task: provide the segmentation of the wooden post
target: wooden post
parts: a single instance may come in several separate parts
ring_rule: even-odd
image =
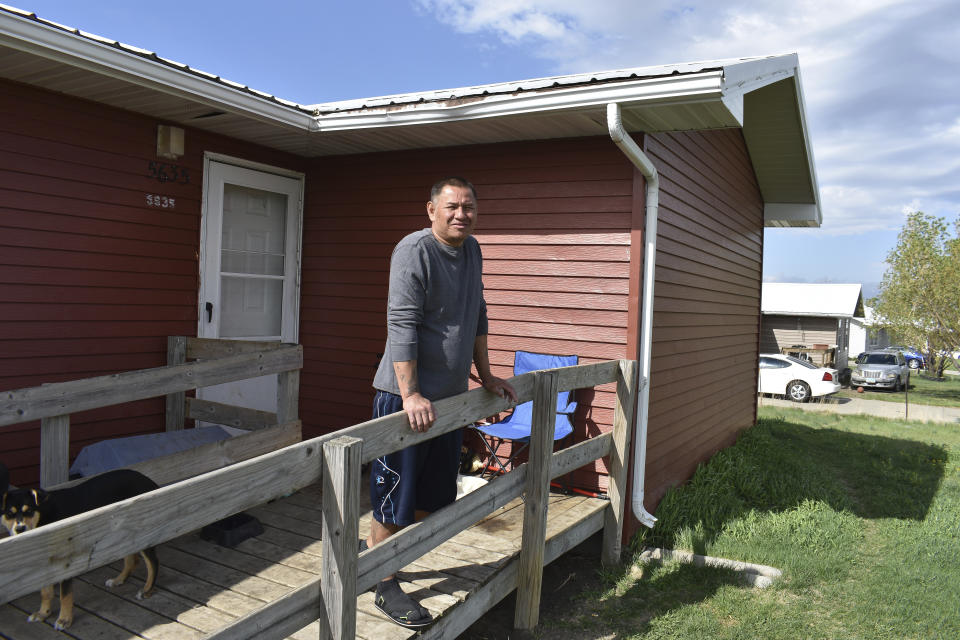
[[[41,488],[47,488],[68,481],[69,475],[70,415],[66,414],[41,419],[41,449],[40,478]]]
[[[532,429],[525,496],[522,541],[519,560],[514,628],[520,630],[531,630],[538,624],[549,494],[550,470],[555,429],[558,387],[558,374],[554,371],[535,371],[532,419]]]
[[[628,498],[626,494],[627,484],[627,465],[631,435],[631,429],[637,395],[636,380],[637,362],[633,360],[621,360],[616,382],[617,399],[613,423],[613,440],[610,453],[608,494],[610,499],[610,504],[605,513],[604,533],[601,560],[605,566],[619,565],[622,549],[623,520]]]
[[[364,440],[347,436],[342,436],[323,444],[322,561],[321,587],[322,599],[321,607],[325,609],[328,626],[320,629],[320,637],[341,640],[354,639],[356,630],[356,609],[359,521],[360,509],[359,504],[362,444]],[[325,616],[318,615],[322,623]]]
[[[277,416],[278,424],[282,424],[298,420],[299,389],[300,369],[279,373],[277,379]]]
[[[165,417],[166,431],[184,430],[185,414],[185,392],[177,392],[166,395],[166,402]],[[183,336],[168,336],[167,355],[167,366],[186,363],[187,338]]]

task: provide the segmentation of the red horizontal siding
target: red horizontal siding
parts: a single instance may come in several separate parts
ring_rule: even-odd
[[[22,238],[19,242],[14,242],[12,236],[9,243],[24,246],[43,246],[44,233],[76,234],[81,238],[102,238],[119,240],[143,238],[143,225],[153,227],[151,232],[159,247],[163,247],[170,251],[183,251],[182,247],[195,248],[191,242],[196,237],[197,229],[191,225],[181,228],[161,225],[104,219],[99,219],[93,216],[82,217],[77,208],[73,208],[72,215],[52,214],[32,210],[28,216],[23,215],[23,210],[16,211],[5,207],[0,209],[0,224],[21,234]],[[149,219],[152,224],[157,220]]]
[[[669,487],[685,482],[698,464],[734,441],[738,433],[752,424],[755,418],[756,363],[759,328],[759,302],[762,262],[763,204],[740,131],[736,130],[649,135],[646,139],[647,152],[660,172],[661,179],[651,394],[646,479],[646,505],[652,510]]]
[[[175,163],[187,171],[189,182],[160,182],[148,172],[156,158],[156,119],[0,80],[0,248],[0,389],[12,389],[164,365],[168,335],[195,335],[203,153],[211,151],[293,169],[303,168],[299,159],[244,143],[186,128],[186,155]],[[83,446],[104,438],[163,430],[163,399],[71,416],[71,456]],[[33,484],[38,478],[39,426],[31,424],[0,428],[0,448],[17,484]],[[174,198],[174,208],[149,207],[147,194]]]
[[[39,317],[47,319],[61,319],[73,322],[100,321],[106,317],[122,322],[131,321],[144,321],[193,320],[195,316],[192,306],[131,304],[84,304],[79,302],[67,303],[58,301],[55,297],[46,301],[24,304],[20,302],[0,303],[0,318],[7,322],[24,321],[34,321]]]
[[[305,348],[302,411],[305,423],[323,424],[326,431],[369,418],[374,364],[384,346],[386,284],[392,247],[407,233],[430,225],[424,209],[432,182],[445,175],[465,175],[477,186],[480,208],[477,235],[484,251],[484,283],[490,321],[490,359],[496,375],[512,376],[514,350],[579,355],[584,362],[624,357],[629,286],[630,231],[633,202],[633,169],[608,140],[600,138],[503,144],[318,159],[311,165],[304,233],[304,276],[301,337]],[[588,393],[577,419],[577,437],[608,430],[612,422],[612,392]],[[350,351],[369,367],[343,367],[337,363]],[[595,472],[579,479],[597,489],[600,485]]]
[[[594,277],[557,278],[533,276],[485,274],[484,281],[486,290],[503,290],[509,292],[525,292],[529,291],[546,292],[563,292],[591,294],[618,294],[627,295],[629,291],[629,280],[625,278],[614,279]]]

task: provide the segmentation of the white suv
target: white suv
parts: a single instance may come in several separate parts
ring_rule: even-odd
[[[898,351],[869,351],[860,354],[856,361],[856,366],[851,375],[851,387],[869,387],[893,389],[895,391],[902,391],[909,383],[909,368],[902,353]]]

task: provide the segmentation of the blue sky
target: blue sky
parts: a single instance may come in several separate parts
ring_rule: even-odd
[[[166,57],[289,100],[312,103],[619,68],[795,52],[799,54],[810,131],[823,202],[824,224],[820,229],[766,230],[764,280],[792,282],[863,282],[872,295],[906,212],[919,209],[954,221],[960,210],[960,3],[953,0],[732,0],[728,1],[604,0],[335,0],[251,2],[247,0],[166,0],[156,3],[96,0],[4,0],[44,18],[153,51]]]

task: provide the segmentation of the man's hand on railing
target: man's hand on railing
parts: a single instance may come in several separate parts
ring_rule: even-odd
[[[403,398],[403,408],[408,418],[411,429],[417,432],[424,432],[428,431],[436,419],[436,413],[433,404],[426,398],[418,392],[413,392]]]
[[[509,398],[514,402],[518,402],[518,397],[512,386],[505,380],[494,376],[493,376],[482,382],[484,388],[502,398]]]

